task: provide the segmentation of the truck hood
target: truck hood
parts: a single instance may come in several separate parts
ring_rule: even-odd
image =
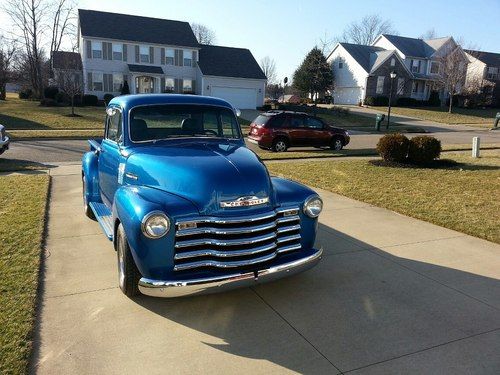
[[[270,178],[266,168],[259,158],[250,150],[239,144],[208,142],[203,142],[197,141],[189,141],[168,145],[156,145],[139,147],[131,153],[127,160],[126,169],[126,174],[132,174],[137,176],[137,180],[133,181],[126,177],[126,181],[130,183],[152,187],[186,198],[196,205],[200,213],[206,215],[224,212],[229,214],[260,210],[266,207],[274,206],[274,195]],[[259,198],[269,197],[269,203],[256,206],[235,208],[221,208],[220,202],[227,201],[233,201],[239,198],[255,196]]]

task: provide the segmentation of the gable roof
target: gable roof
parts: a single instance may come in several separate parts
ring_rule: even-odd
[[[188,22],[177,21],[146,17],[113,13],[90,10],[78,9],[79,23],[82,36],[130,41],[148,43],[171,45],[189,47],[199,47],[197,40]]]
[[[483,51],[468,50],[464,50],[464,52],[465,52],[489,66],[493,66],[500,67],[500,53],[487,52]]]
[[[391,42],[394,46],[406,56],[417,57],[425,58],[429,56],[429,52],[426,48],[426,45],[422,39],[411,38],[387,34],[382,34],[385,38]]]
[[[78,70],[82,70],[82,62],[80,54],[76,52],[58,51],[54,51],[52,54],[52,69],[63,69]]]
[[[267,79],[264,73],[250,51],[248,49],[227,47],[208,45],[199,45],[202,47],[199,53],[199,60],[198,64],[200,69],[204,75],[231,77],[257,79]]]
[[[372,64],[371,63],[371,54],[378,52],[387,51],[380,47],[366,45],[362,45],[349,43],[345,43],[341,42],[343,43],[339,43],[361,66],[366,72],[370,72]]]

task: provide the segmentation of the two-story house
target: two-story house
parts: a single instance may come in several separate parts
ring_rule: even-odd
[[[95,95],[102,99],[105,93],[118,95],[126,81],[131,93],[160,93],[164,92],[201,94],[222,97],[238,108],[254,108],[263,104],[266,78],[251,52],[247,49],[203,45],[198,43],[188,22],[79,9],[78,36],[78,46],[82,61],[84,85],[84,93]]]
[[[356,105],[360,102],[365,102],[366,97],[389,96],[392,80],[392,96],[394,101],[401,97],[409,97],[411,93],[411,81],[413,77],[404,62],[395,50],[386,50],[380,47],[347,43],[338,43],[326,59],[332,67],[334,79],[333,99],[335,104],[351,104]],[[395,73],[395,77],[391,79],[391,73]]]
[[[446,100],[448,95],[443,86],[437,83],[440,72],[440,61],[450,53],[456,53],[456,50],[461,48],[452,37],[446,37],[430,39],[426,39],[412,38],[386,34],[382,34],[374,41],[373,46],[380,47],[389,50],[396,50],[399,55],[404,61],[406,65],[413,75],[411,97],[418,100],[428,100],[432,90],[437,90],[442,101]]]
[[[480,91],[487,96],[493,106],[500,106],[500,53],[496,53],[472,50],[464,50],[469,61],[466,80],[467,85]]]

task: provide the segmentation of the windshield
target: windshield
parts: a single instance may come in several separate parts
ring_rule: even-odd
[[[234,114],[230,109],[221,107],[190,105],[149,105],[135,108],[132,109],[130,115],[130,139],[134,142],[140,142],[183,137],[209,137],[232,138],[241,138],[240,129]]]

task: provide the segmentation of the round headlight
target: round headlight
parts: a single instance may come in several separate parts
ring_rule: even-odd
[[[308,216],[312,218],[314,218],[318,217],[321,212],[323,207],[323,203],[320,197],[318,196],[312,196],[307,199],[304,204],[304,213]]]
[[[155,239],[160,238],[166,234],[167,234],[170,228],[170,221],[167,216],[163,213],[159,211],[153,211],[148,214],[143,218],[142,223],[142,231],[145,236],[149,238]]]

